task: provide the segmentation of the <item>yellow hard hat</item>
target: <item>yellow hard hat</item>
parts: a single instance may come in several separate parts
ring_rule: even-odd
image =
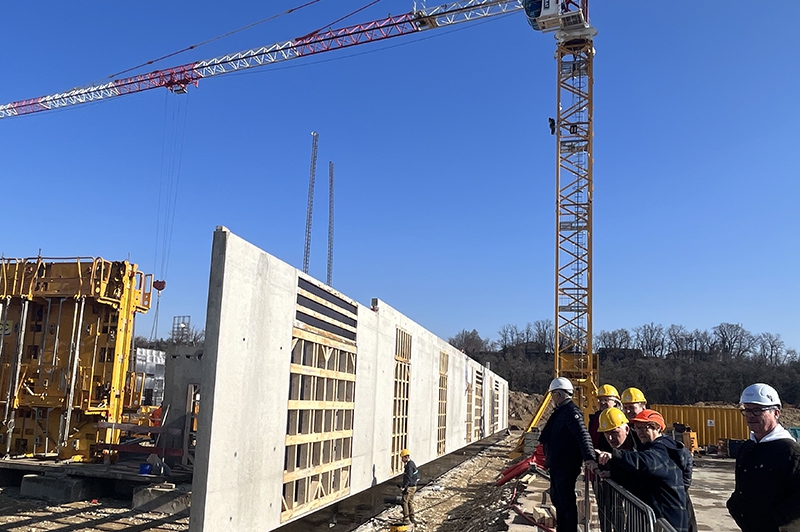
[[[628,423],[628,419],[622,411],[615,407],[611,407],[601,411],[599,419],[599,432],[607,432],[617,428]]]
[[[634,387],[630,387],[623,391],[621,398],[622,404],[637,403],[647,403],[646,399],[642,391]]]
[[[609,384],[604,384],[599,388],[597,393],[597,397],[609,397],[620,398],[619,394],[616,388]]]
[[[407,449],[403,449],[402,451],[401,449],[400,456],[403,457],[410,456],[411,452]]]

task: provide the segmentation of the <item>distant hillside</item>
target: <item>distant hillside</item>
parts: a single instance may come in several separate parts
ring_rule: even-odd
[[[645,356],[642,349],[599,347],[600,383],[611,383],[620,391],[631,386],[642,389],[650,403],[693,404],[699,402],[713,402],[736,403],[743,389],[754,382],[766,382],[775,387],[785,403],[800,404],[800,361],[795,357],[763,357],[751,351],[736,351],[712,342],[708,350],[688,349],[673,351],[664,348],[659,355]],[[509,389],[530,394],[544,394],[553,375],[553,354],[545,342],[529,341],[519,343],[493,344],[480,338],[476,331],[449,339],[451,343],[482,364],[489,363],[492,370],[509,381]],[[459,340],[468,342],[459,346]]]

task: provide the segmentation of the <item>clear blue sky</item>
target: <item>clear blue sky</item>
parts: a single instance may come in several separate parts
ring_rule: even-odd
[[[302,267],[311,130],[321,133],[310,274],[326,280],[327,162],[336,164],[335,288],[365,304],[377,296],[445,339],[466,328],[496,340],[499,327],[553,317],[555,223],[554,142],[546,122],[555,112],[555,39],[532,31],[521,13],[205,80],[182,97],[161,89],[53,112],[0,121],[4,231],[0,249],[8,257],[86,255],[131,260],[168,281],[160,305],[159,336],[166,336],[173,315],[191,315],[193,325],[204,326],[212,231],[219,224],[296,267]],[[595,0],[590,14],[597,29],[595,71],[594,332],[655,322],[709,330],[720,322],[740,323],[750,331],[780,333],[788,346],[800,349],[798,251],[800,173],[797,168],[800,67],[794,49],[800,2],[770,2],[760,7],[717,0],[689,3]],[[282,12],[303,0],[229,1],[224,4],[209,1],[113,3],[33,9],[22,2],[5,5],[0,43],[3,67],[0,104],[68,90]],[[302,36],[365,4],[368,0],[328,0],[138,72],[182,64]],[[411,0],[385,0],[343,23],[354,24],[412,10]],[[164,187],[178,180],[168,264],[163,249]],[[136,334],[151,335],[153,312],[138,321]]]

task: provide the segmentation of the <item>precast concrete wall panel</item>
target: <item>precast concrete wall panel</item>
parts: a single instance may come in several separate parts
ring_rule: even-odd
[[[378,298],[364,306],[250,244],[221,227],[215,232],[212,254],[200,407],[190,531],[271,530],[396,476],[400,473],[399,446],[408,447],[419,466],[507,427],[508,383]]]

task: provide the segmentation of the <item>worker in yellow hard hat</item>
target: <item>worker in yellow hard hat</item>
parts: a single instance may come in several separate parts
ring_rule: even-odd
[[[600,414],[607,409],[612,407],[621,408],[621,403],[619,393],[615,387],[609,384],[604,384],[598,388],[597,395],[597,401],[598,407],[597,411],[589,416],[588,430],[592,440],[593,444],[597,449],[599,444],[603,439],[598,430],[599,424]]]
[[[416,523],[414,512],[413,498],[417,488],[417,484],[419,480],[419,473],[415,464],[410,457],[410,451],[404,448],[400,453],[401,459],[404,464],[404,471],[402,483],[400,486],[402,490],[402,498],[403,520],[405,524]]]
[[[631,430],[628,419],[620,408],[610,407],[599,414],[599,431],[603,437],[596,449],[596,453],[605,452],[610,452],[614,449],[634,451],[638,449],[635,433]],[[630,485],[634,480],[626,470],[615,470],[613,480],[621,485]],[[600,466],[598,473],[601,478],[608,478],[612,476],[608,466]]]
[[[596,449],[609,452],[613,449],[630,450],[634,451],[637,450],[637,443],[629,426],[628,420],[623,411],[615,407],[610,407],[599,414],[599,432],[604,436]]]
[[[621,398],[622,405],[622,409],[629,420],[632,420],[639,413],[646,409],[647,401],[643,393],[639,388],[631,387],[623,391]]]
[[[612,471],[610,477],[651,507],[657,519],[664,518],[678,532],[690,532],[689,510],[685,480],[686,468],[691,468],[689,461],[691,457],[681,444],[664,434],[666,426],[663,416],[657,411],[644,409],[629,421],[643,443],[635,452],[617,449],[608,452],[598,451],[598,462]],[[624,477],[618,481],[618,473],[623,473]]]

